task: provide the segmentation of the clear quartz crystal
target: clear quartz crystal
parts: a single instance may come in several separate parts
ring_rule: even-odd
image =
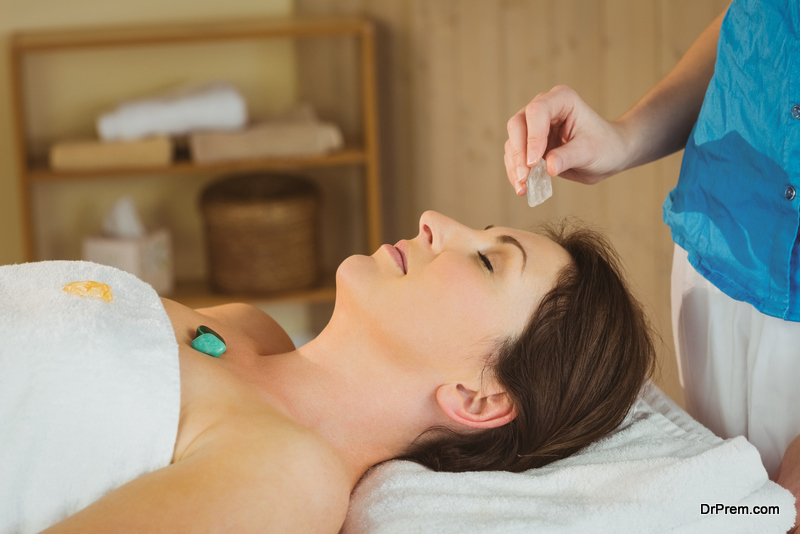
[[[527,199],[529,207],[534,207],[542,203],[553,195],[551,178],[547,173],[546,168],[545,159],[541,158],[538,164],[530,170],[527,180]]]

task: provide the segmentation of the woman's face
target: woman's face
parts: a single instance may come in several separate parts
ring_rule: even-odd
[[[569,253],[549,239],[534,233],[504,228],[471,229],[436,212],[428,211],[420,217],[418,235],[413,239],[400,241],[395,246],[384,245],[371,256],[352,256],[342,263],[337,274],[337,306],[354,307],[360,324],[354,326],[359,335],[368,333],[402,363],[434,370],[444,380],[468,380],[483,369],[486,357],[496,348],[496,342],[519,335],[541,299],[555,284],[558,274],[570,261]]]

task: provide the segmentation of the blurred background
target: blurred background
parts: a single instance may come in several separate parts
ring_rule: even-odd
[[[622,257],[632,285],[660,336],[657,384],[678,403],[683,404],[674,358],[669,310],[669,282],[673,246],[667,228],[661,221],[661,203],[677,181],[681,154],[624,173],[591,187],[554,179],[554,197],[532,210],[523,198],[516,197],[505,176],[503,161],[506,121],[537,94],[566,83],[605,118],[617,118],[666,75],[702,30],[727,6],[727,0],[230,0],[145,0],[114,2],[95,0],[0,0],[0,38],[7,49],[13,33],[25,31],[273,17],[366,16],[376,24],[376,67],[383,241],[391,243],[416,235],[418,218],[425,209],[437,210],[474,228],[491,224],[532,230],[541,221],[574,216],[606,232]],[[309,42],[283,39],[37,54],[25,60],[22,68],[28,150],[43,154],[54,140],[92,134],[96,116],[120,101],[207,79],[223,79],[235,84],[247,100],[252,117],[267,117],[302,102],[312,102],[320,117],[338,123],[347,138],[357,134],[361,118],[360,66],[354,43]],[[36,259],[80,259],[80,240],[97,229],[105,212],[122,194],[134,198],[147,227],[166,227],[172,232],[175,275],[178,279],[204,277],[207,271],[198,193],[216,174],[211,172],[188,175],[150,174],[123,180],[116,177],[37,183],[30,188]],[[320,244],[322,261],[330,270],[350,252],[372,252],[364,243],[362,170],[316,170],[309,173],[323,191],[322,225],[327,229]],[[2,53],[0,65],[0,265],[26,261],[23,209],[16,146],[9,54]],[[330,313],[330,303],[262,304],[299,342],[313,336]]]

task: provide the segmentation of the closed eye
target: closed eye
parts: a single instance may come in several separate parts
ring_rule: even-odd
[[[491,272],[493,272],[493,266],[491,262],[488,258],[488,257],[483,254],[482,254],[479,250],[478,255],[483,262],[487,269]]]

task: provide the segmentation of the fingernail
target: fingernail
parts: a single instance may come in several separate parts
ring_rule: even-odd
[[[553,176],[557,176],[560,174],[561,170],[561,165],[559,160],[557,159],[555,159],[555,172]]]
[[[528,172],[528,168],[523,166],[519,166],[516,171],[517,173],[518,178],[519,182],[526,181]]]
[[[514,186],[516,191],[517,195],[519,195],[522,188],[522,186],[521,184],[517,184]]]
[[[537,156],[535,152],[531,150],[527,152],[527,163],[530,167],[531,166],[535,165],[537,162]]]

